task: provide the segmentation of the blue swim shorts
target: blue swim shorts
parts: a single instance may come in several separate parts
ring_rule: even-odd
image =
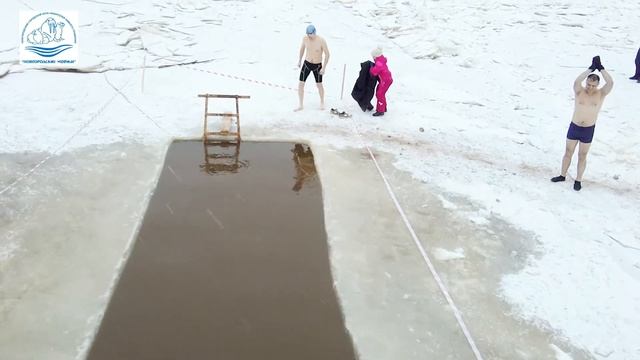
[[[579,126],[572,122],[571,121],[568,131],[567,135],[567,139],[573,140],[577,140],[583,143],[591,143],[594,135],[595,128],[595,124],[591,126],[585,127]]]

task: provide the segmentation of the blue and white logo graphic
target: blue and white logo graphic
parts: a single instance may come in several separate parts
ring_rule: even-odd
[[[45,12],[20,11],[20,18],[21,39],[20,48],[20,59],[22,64],[49,65],[71,65],[76,63],[78,59],[78,35],[74,26],[77,22],[78,17],[76,11]]]

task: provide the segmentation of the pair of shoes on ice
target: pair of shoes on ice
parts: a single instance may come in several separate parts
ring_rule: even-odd
[[[560,175],[550,179],[552,183],[553,182],[562,182],[566,180],[566,179],[564,176]],[[575,191],[580,191],[582,186],[581,185],[581,181],[577,181],[577,179],[574,183],[573,187]]]
[[[339,111],[338,109],[332,108],[331,109],[331,113],[340,117],[345,118],[350,117],[352,116],[344,111]]]

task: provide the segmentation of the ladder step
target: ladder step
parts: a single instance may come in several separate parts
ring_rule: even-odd
[[[238,116],[238,114],[226,113],[206,113],[206,116],[212,116],[235,117],[237,118]]]
[[[226,132],[222,131],[220,132],[206,132],[205,135],[214,135],[231,136],[236,136],[240,134],[236,132]]]
[[[199,94],[198,97],[213,98],[227,98],[246,99],[250,99],[250,96],[242,95],[231,95],[211,94]]]
[[[208,159],[218,160],[231,159],[235,159],[237,155],[233,154],[225,155],[216,154],[212,154],[207,156]]]

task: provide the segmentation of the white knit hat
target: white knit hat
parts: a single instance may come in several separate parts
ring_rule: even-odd
[[[381,47],[379,46],[372,50],[371,54],[374,59],[382,55],[383,53],[383,51]]]

